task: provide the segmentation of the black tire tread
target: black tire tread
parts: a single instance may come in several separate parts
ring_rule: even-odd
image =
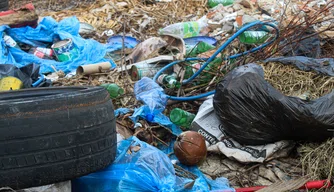
[[[112,103],[107,92],[101,87],[62,87],[58,88],[39,88],[8,92],[0,92],[0,187],[10,187],[14,189],[19,189],[55,183],[68,180],[97,171],[109,165],[115,158],[117,145],[115,117]]]

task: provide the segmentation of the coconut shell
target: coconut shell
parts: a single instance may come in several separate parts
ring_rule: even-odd
[[[179,135],[174,145],[174,152],[176,156],[182,164],[189,165],[195,165],[199,163],[206,158],[207,151],[204,137],[198,133],[194,131],[186,131]]]

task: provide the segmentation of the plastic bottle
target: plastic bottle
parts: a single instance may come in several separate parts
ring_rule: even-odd
[[[268,32],[262,31],[246,31],[241,34],[240,34],[239,38],[240,42],[244,43],[245,44],[260,44],[265,42],[270,36]]]
[[[222,59],[218,57],[211,62],[207,65],[203,72],[199,75],[200,83],[206,83],[210,81],[213,77],[213,75],[209,73],[206,72],[206,71],[214,73],[217,72],[218,69],[222,62]],[[196,63],[189,66],[187,66],[186,69],[184,77],[186,79],[190,78],[197,70],[201,68],[201,64],[200,63]]]
[[[4,33],[3,38],[5,42],[5,43],[7,46],[15,48],[20,49],[20,48],[15,40],[10,36]]]
[[[110,94],[110,98],[114,99],[123,94],[124,94],[124,90],[121,88],[116,84],[102,84],[101,86],[105,88],[108,92]]]
[[[181,84],[181,83],[177,81],[176,77],[177,77],[176,73],[171,74],[173,75],[164,74],[160,75],[157,80],[159,84],[164,85],[168,88],[180,88]]]
[[[186,47],[186,54],[190,57],[197,56],[197,55],[213,49],[216,47],[205,42],[200,41],[197,45],[189,47]]]
[[[190,22],[186,22],[176,23],[168,26],[164,28],[159,30],[159,34],[163,35],[164,34],[173,34],[178,36],[182,38],[186,38],[191,37],[202,35],[206,35],[209,31],[206,15],[200,19],[196,21]]]
[[[224,5],[222,6],[227,6],[233,4],[234,2],[234,0],[208,0],[208,5],[211,9],[212,8],[220,4]]]
[[[183,128],[183,130],[188,130],[191,124],[195,117],[195,114],[190,113],[179,108],[175,108],[171,111],[170,116],[170,120],[175,124]]]

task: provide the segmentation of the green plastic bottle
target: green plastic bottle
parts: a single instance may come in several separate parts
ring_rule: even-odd
[[[212,8],[220,4],[222,4],[224,6],[232,5],[234,2],[234,0],[208,0],[208,4],[209,8]]]
[[[239,38],[240,42],[244,43],[245,44],[260,44],[265,42],[269,37],[270,36],[268,32],[264,31],[246,31],[241,34],[240,34]]]
[[[189,129],[189,128],[195,117],[195,114],[190,113],[179,108],[175,108],[171,111],[170,116],[170,120],[175,124],[181,127],[184,131]]]
[[[101,86],[105,88],[108,92],[110,94],[110,98],[114,99],[123,94],[124,94],[124,90],[121,88],[116,84],[102,84]]]
[[[205,72],[206,71],[213,72],[213,73],[217,72],[218,69],[222,62],[222,59],[218,57],[213,60],[213,61],[208,64],[202,73],[198,76],[200,80],[200,83],[206,83],[212,80],[213,76],[212,74]],[[185,73],[184,78],[187,79],[189,78],[201,68],[201,64],[197,63],[187,66],[185,70]]]
[[[159,84],[164,85],[168,88],[180,88],[181,84],[178,80],[177,82],[176,76],[177,77],[176,73],[171,74],[173,75],[164,74],[160,75],[157,80]]]
[[[193,46],[186,46],[186,54],[190,57],[197,56],[197,55],[213,49],[216,47],[205,42],[200,41],[197,45]]]

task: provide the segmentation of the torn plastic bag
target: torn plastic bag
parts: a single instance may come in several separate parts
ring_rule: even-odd
[[[283,49],[281,51],[284,56],[304,56],[314,58],[319,58],[319,57],[321,53],[321,47],[320,42],[319,35],[316,34],[315,30],[311,27],[301,33],[294,35],[289,36],[281,42],[280,43],[281,45],[285,45]]]
[[[223,154],[229,158],[244,163],[257,162],[261,163],[265,161],[269,158],[273,158],[284,157],[288,155],[291,150],[294,146],[294,142],[290,141],[280,141],[273,143],[264,145],[252,146],[245,146],[241,145],[233,139],[225,135],[223,126],[220,122],[214,111],[213,105],[213,101],[212,96],[201,105],[195,118],[191,126],[191,130],[196,131],[202,135],[206,139],[207,150],[211,152]]]
[[[0,79],[4,77],[10,76],[15,77],[19,79],[23,82],[24,88],[31,88],[33,83],[34,83],[39,80],[40,75],[39,72],[40,66],[35,64],[29,64],[20,68],[17,68],[16,66],[9,64],[0,64]],[[47,80],[44,80],[40,83],[39,83],[38,87],[47,87],[51,86],[51,81]]]
[[[66,18],[58,23],[52,17],[45,17],[36,28],[27,27],[17,28],[10,28],[4,25],[0,27],[0,35],[2,38],[3,32],[12,37],[16,42],[30,45],[36,47],[45,47],[49,44],[53,44],[53,42],[57,40],[72,39],[74,44],[79,51],[79,56],[72,61],[60,62],[53,60],[42,59],[32,54],[27,53],[22,50],[15,48],[7,47],[3,39],[1,42],[0,53],[0,63],[5,64],[13,64],[18,67],[21,67],[31,63],[39,64],[41,68],[39,72],[43,73],[54,72],[52,65],[58,70],[62,70],[63,72],[68,73],[74,70],[81,65],[90,64],[108,61],[112,64],[112,67],[116,67],[112,60],[103,59],[106,54],[107,46],[91,39],[83,39],[79,34],[80,23],[76,17]]]
[[[241,144],[252,145],[260,145],[283,140],[323,141],[333,136],[334,126],[334,91],[326,95],[314,100],[306,101],[296,97],[285,96],[264,80],[264,72],[261,66],[254,64],[248,64],[239,67],[228,73],[222,81],[217,85],[213,103],[215,111],[223,126],[226,134]]]
[[[293,57],[284,57],[270,58],[265,60],[264,62],[279,62],[286,65],[293,65],[297,67],[299,69],[305,71],[315,71],[315,72],[330,76],[334,76],[334,59],[332,58],[328,58],[316,59],[307,57],[299,56],[295,56]]]
[[[224,190],[234,191],[235,190],[229,187],[227,179],[222,177],[215,180],[206,179],[197,167],[183,167],[198,176],[198,177],[195,181],[190,179],[176,176],[174,167],[171,161],[166,154],[154,147],[146,143],[141,141],[135,137],[130,137],[129,139],[121,141],[118,146],[116,159],[113,164],[103,170],[72,180],[72,192],[90,192],[113,191],[129,191],[146,192],[150,191],[154,192],[158,191],[162,192],[177,191],[184,192],[197,191]],[[192,187],[185,188],[188,184],[194,182]]]

